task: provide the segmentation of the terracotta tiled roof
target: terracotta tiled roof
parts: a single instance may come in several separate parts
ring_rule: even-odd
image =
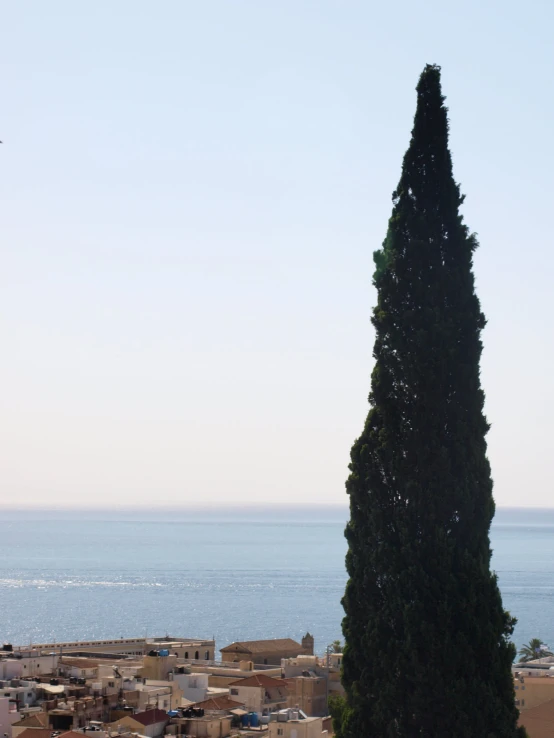
[[[530,738],[551,738],[554,734],[554,698],[533,708],[522,711],[519,718],[519,725],[525,727]]]
[[[134,715],[130,715],[134,720],[142,724],[143,726],[147,726],[162,722],[170,720],[166,712],[162,710],[158,709],[151,709]]]
[[[305,650],[302,645],[289,638],[283,639],[274,639],[253,641],[235,642],[221,649],[222,653],[230,653],[234,652],[251,654],[264,653],[280,653],[278,652],[288,653],[292,652],[296,655],[300,654]]]
[[[36,728],[27,728],[19,734],[20,738],[51,738],[52,733],[52,729]]]
[[[261,674],[260,675],[256,675],[231,682],[228,686],[241,686],[246,687],[255,686],[267,688],[276,687],[286,688],[288,683],[281,679],[277,679]]]
[[[244,705],[244,702],[234,700],[225,695],[224,696],[211,698],[194,704],[194,708],[201,708],[207,711],[228,711],[235,709]]]
[[[48,716],[46,712],[39,712],[22,719],[13,724],[15,727],[36,728],[46,728],[48,725]],[[37,738],[41,738],[38,735]]]

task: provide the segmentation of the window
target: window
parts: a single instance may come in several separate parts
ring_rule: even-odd
[[[525,685],[522,685],[521,688],[521,690],[525,690]]]
[[[278,728],[277,731],[277,735],[279,736],[283,736],[284,734],[283,728]]]
[[[189,655],[187,650],[184,655],[184,658],[187,659],[189,658]]]
[[[238,696],[238,689],[234,688],[231,688],[230,693],[232,695]]]
[[[210,659],[210,655],[209,651],[206,651],[205,654],[205,660],[209,660]]]
[[[521,705],[523,706],[525,705],[525,701],[523,698],[521,701]]]
[[[113,683],[115,682],[111,681],[109,683],[108,681],[108,686],[112,688],[116,685]]]
[[[195,660],[198,660],[199,658],[199,653],[197,650],[195,653]]]

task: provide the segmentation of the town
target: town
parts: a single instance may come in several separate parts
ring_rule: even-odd
[[[328,706],[330,696],[344,692],[340,679],[341,654],[337,644],[327,647],[324,657],[314,655],[314,637],[307,633],[299,643],[290,638],[236,642],[220,649],[221,659],[216,659],[216,641],[172,636],[39,644],[24,646],[5,644],[0,651],[0,735],[4,738],[82,738],[83,734],[93,732],[96,738],[161,738],[165,736],[193,736],[199,738],[221,738],[264,734],[270,738],[321,738],[333,735]]]

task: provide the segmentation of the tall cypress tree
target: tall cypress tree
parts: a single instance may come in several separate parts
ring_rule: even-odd
[[[511,669],[515,651],[509,640],[515,621],[504,611],[495,575],[490,570],[489,528],[495,510],[485,437],[489,427],[483,413],[484,395],[480,383],[481,332],[486,322],[475,293],[472,259],[477,243],[458,212],[464,199],[453,177],[448,141],[448,120],[440,83],[440,67],[427,65],[420,77],[412,138],[404,159],[400,182],[393,196],[393,210],[383,248],[374,254],[378,300],[372,320],[376,333],[369,413],[362,434],[352,447],[348,490],[351,516],[345,533],[348,541],[347,568],[350,577],[345,594],[343,682],[347,696],[339,732],[340,738],[514,738],[519,733]]]

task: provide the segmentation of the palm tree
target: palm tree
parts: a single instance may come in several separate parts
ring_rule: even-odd
[[[537,638],[532,638],[528,644],[523,645],[519,652],[520,659],[519,660],[520,663],[526,662],[545,656],[553,656],[552,652],[548,649],[542,648],[543,644],[542,640]]]
[[[335,640],[331,645],[334,653],[342,653],[343,648],[342,644],[339,640]]]

